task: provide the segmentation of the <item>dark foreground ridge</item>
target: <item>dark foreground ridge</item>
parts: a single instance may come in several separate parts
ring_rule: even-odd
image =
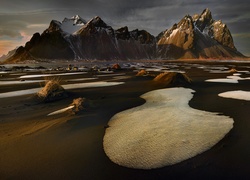
[[[65,18],[62,22],[52,20],[48,28],[42,34],[36,33],[33,36],[25,45],[18,48],[5,56],[5,63],[14,63],[29,60],[54,60],[58,59],[73,60],[119,60],[152,59],[221,59],[244,58],[244,56],[235,48],[231,34],[227,26],[220,21],[214,20],[209,9],[205,9],[200,15],[196,14],[193,16],[186,15],[179,23],[175,24],[169,29],[162,32],[156,37],[144,30],[137,30],[129,31],[127,26],[115,30],[104,22],[101,18],[97,16],[87,22],[77,15],[69,19]]]

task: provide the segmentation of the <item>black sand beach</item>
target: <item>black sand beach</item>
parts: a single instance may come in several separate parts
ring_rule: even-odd
[[[176,69],[183,71],[192,79],[192,84],[185,86],[196,91],[189,104],[192,108],[212,112],[218,112],[234,119],[234,127],[221,141],[209,150],[201,154],[177,164],[157,169],[147,170],[130,169],[114,164],[106,155],[103,149],[103,139],[107,125],[112,116],[121,111],[141,105],[146,101],[139,97],[144,93],[161,88],[167,88],[163,85],[157,85],[152,82],[153,77],[135,77],[136,73],[131,69],[116,70],[115,75],[121,79],[116,79],[111,76],[97,76],[97,72],[90,72],[83,74],[64,76],[60,77],[61,84],[67,84],[72,79],[99,77],[98,78],[81,82],[109,81],[126,83],[114,86],[72,89],[68,90],[69,98],[49,103],[37,103],[31,95],[25,95],[0,99],[0,179],[250,179],[249,169],[250,165],[250,147],[249,143],[250,135],[249,130],[250,126],[249,115],[250,101],[231,99],[219,97],[218,94],[226,91],[239,90],[250,91],[250,80],[242,80],[237,84],[204,82],[208,79],[224,78],[234,73],[212,73],[207,71],[207,67],[221,67],[234,68],[240,71],[250,71],[250,63],[245,62],[209,62],[172,62]],[[72,100],[79,97],[87,98],[91,105],[76,115],[65,113],[52,116],[46,116],[52,112],[68,106]],[[44,83],[33,83],[29,84],[0,86],[0,93],[18,90],[42,87]],[[18,74],[12,76],[9,72],[0,76],[0,80],[6,80],[10,78],[19,78]],[[242,77],[249,77],[250,73],[242,73]],[[170,64],[158,62],[159,66]],[[38,72],[24,72],[28,74],[35,74]],[[152,67],[152,63],[144,63]],[[158,75],[159,72],[152,72]]]

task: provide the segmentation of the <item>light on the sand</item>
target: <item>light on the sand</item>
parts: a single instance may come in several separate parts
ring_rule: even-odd
[[[209,79],[204,81],[208,82],[212,82],[225,83],[238,83],[238,80],[250,80],[250,77],[242,78],[235,74],[232,76],[227,76],[226,78],[214,79]]]
[[[98,81],[100,82],[96,82],[82,83],[72,84],[62,85],[63,88],[67,90],[68,89],[88,88],[102,87],[111,86],[119,85],[125,83],[123,82],[112,82]],[[0,93],[0,98],[4,98],[18,96],[32,94],[36,93],[42,89],[43,88],[33,88],[35,89],[30,89],[15,91],[8,92],[4,93]]]
[[[171,88],[169,89],[165,89],[152,91],[141,96],[146,100],[146,103],[142,105],[119,113],[112,117],[110,121],[103,140],[104,149],[106,154],[113,162],[126,167],[144,169],[148,169],[157,168],[178,163],[203,152],[209,149],[221,140],[233,127],[233,119],[226,116],[222,116],[215,113],[198,110],[189,107],[188,103],[192,98],[194,90],[182,88]]]
[[[47,116],[56,115],[56,114],[60,114],[74,108],[76,106],[73,105],[71,106],[69,106],[65,108],[58,110],[48,114]]]
[[[24,81],[0,81],[0,86],[3,85],[9,85],[22,84],[37,83],[45,81],[43,80],[26,80]]]
[[[42,74],[28,75],[20,76],[20,79],[35,78],[45,77],[56,76],[61,76],[74,75],[81,74],[85,74],[88,72],[72,72],[70,73],[65,73],[51,74]]]
[[[236,79],[232,79],[223,78],[219,79],[209,79],[204,81],[209,82],[225,83],[238,83],[238,80]]]
[[[239,90],[237,91],[230,91],[222,93],[219,94],[220,97],[235,99],[250,101],[250,91],[245,91]]]

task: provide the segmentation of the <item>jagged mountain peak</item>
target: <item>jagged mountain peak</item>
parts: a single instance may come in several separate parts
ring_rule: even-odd
[[[89,21],[76,32],[75,31],[74,35],[80,35],[84,36],[97,33],[98,32],[105,32],[110,35],[114,36],[114,29],[110,26],[105,23],[99,16],[96,16]]]
[[[200,29],[198,30],[202,31],[204,30],[206,26],[210,26],[214,21],[212,17],[212,13],[211,12],[208,8],[204,10],[203,11],[198,17],[195,17],[195,21],[194,19],[195,25]]]
[[[211,11],[207,8],[206,9],[205,8],[201,14],[201,17],[205,19],[212,19],[212,15]]]
[[[49,27],[44,31],[44,33],[48,33],[57,31],[61,31],[61,27],[62,23],[56,20],[52,20],[50,23]]]
[[[70,18],[64,18],[64,21],[63,19],[62,24],[70,22],[74,25],[79,26],[81,26],[87,23],[86,20],[85,20],[78,15],[75,15]]]
[[[44,32],[45,33],[49,33],[57,31],[61,32],[61,33],[66,35],[68,34],[72,34],[77,31],[83,26],[86,24],[86,21],[79,16],[80,15],[76,15],[70,18],[63,18],[65,19],[61,22],[56,20],[52,20],[49,26]]]
[[[187,16],[183,16],[185,17],[178,23],[176,28],[181,28],[179,29],[185,30],[190,28],[193,29],[193,20],[191,16],[189,15],[185,15]]]
[[[212,18],[212,14],[209,9],[205,9],[201,14],[196,14],[192,16],[186,15],[178,24],[174,24],[171,28],[161,33],[158,37],[158,53],[161,58],[178,58],[207,58],[211,57],[213,58],[218,57],[222,58],[226,57],[241,56],[234,46],[233,39],[229,30],[225,24],[223,24],[221,20],[216,21]]]
[[[87,24],[92,24],[96,27],[104,27],[104,28],[108,27],[106,23],[98,16],[96,16],[90,20]]]

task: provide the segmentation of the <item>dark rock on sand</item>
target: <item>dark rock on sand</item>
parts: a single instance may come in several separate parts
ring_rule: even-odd
[[[182,86],[189,85],[191,83],[191,79],[184,73],[172,72],[166,72],[162,73],[157,76],[152,80],[157,83],[162,84],[165,86]]]
[[[58,81],[53,80],[47,81],[45,87],[37,93],[37,98],[43,102],[50,102],[62,99],[68,97],[68,95],[64,88],[60,85]]]
[[[111,69],[118,70],[122,69],[120,68],[122,67],[118,64],[113,64],[115,65],[112,65]]]

